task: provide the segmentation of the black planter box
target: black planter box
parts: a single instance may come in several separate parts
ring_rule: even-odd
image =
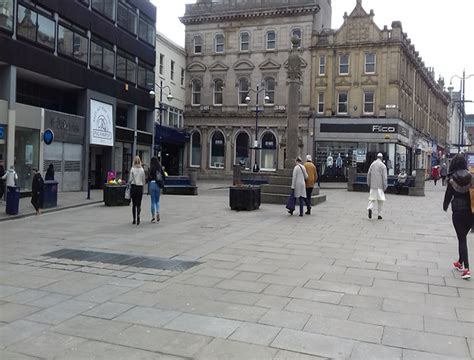
[[[125,193],[126,185],[115,185],[105,184],[103,191],[103,200],[106,206],[128,206],[130,203],[130,199],[125,199]]]
[[[236,186],[231,186],[229,196],[230,208],[233,210],[245,210],[249,211],[258,209],[261,203],[260,188],[259,186],[244,186],[240,187]]]

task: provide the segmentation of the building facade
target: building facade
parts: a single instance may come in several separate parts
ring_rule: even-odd
[[[367,13],[362,6],[362,0],[357,0],[356,5],[350,15],[344,14],[344,24],[337,30],[324,29],[314,32],[311,64],[312,70],[312,85],[311,107],[314,111],[312,118],[314,129],[315,143],[314,154],[323,178],[329,180],[345,180],[349,166],[357,166],[359,172],[366,172],[371,162],[375,159],[378,152],[382,152],[390,175],[396,175],[402,169],[409,171],[418,168],[430,169],[432,164],[438,162],[444,153],[447,141],[447,110],[450,97],[444,92],[442,79],[435,81],[433,70],[425,67],[424,63],[398,21],[393,22],[390,30],[386,25],[382,30],[375,23],[373,10]]]
[[[106,180],[108,171],[116,171],[119,177],[127,176],[134,155],[139,154],[146,164],[152,153],[154,122],[153,115],[154,103],[148,94],[154,83],[156,8],[147,0],[5,0],[0,2],[0,133],[0,165],[7,167],[14,165],[18,173],[20,190],[28,190],[31,183],[31,172],[34,167],[44,172],[50,163],[54,165],[60,190],[66,191],[86,189],[90,179],[92,187],[100,187]],[[48,146],[43,140],[43,133],[50,128],[54,134],[54,141]]]
[[[186,5],[186,13],[180,20],[185,26],[185,40],[187,77],[186,81],[185,120],[186,128],[190,135],[188,150],[188,166],[200,169],[200,176],[223,176],[231,174],[233,165],[238,164],[248,169],[257,162],[261,171],[272,171],[283,168],[285,159],[287,86],[287,61],[293,35],[299,39],[299,50],[303,65],[303,72],[300,96],[300,122],[301,130],[299,138],[301,153],[306,153],[308,146],[307,117],[310,109],[311,61],[311,43],[313,31],[331,27],[331,0],[230,0],[222,1],[198,0],[196,4]]]
[[[183,175],[185,164],[185,146],[188,139],[184,130],[184,124],[183,117],[185,106],[185,83],[186,61],[185,50],[162,34],[158,32],[156,38],[156,46],[157,82],[155,100],[157,111],[155,130],[155,147],[161,158],[162,163],[166,170],[171,175]],[[160,94],[162,101],[161,100],[162,108],[160,115]],[[167,99],[168,94],[172,95],[172,100]]]

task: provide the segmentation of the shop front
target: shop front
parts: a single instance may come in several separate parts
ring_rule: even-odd
[[[189,141],[189,135],[183,130],[157,125],[155,127],[155,151],[161,155],[161,161],[166,170],[169,175],[184,175],[184,154],[186,141]]]

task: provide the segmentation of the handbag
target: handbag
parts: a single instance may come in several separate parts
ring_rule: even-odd
[[[131,184],[133,177],[134,179],[133,169],[132,171],[132,177],[128,183],[127,183],[125,191],[125,196],[123,197],[127,200],[130,200],[131,198]]]
[[[159,188],[163,188],[164,186],[164,181],[161,171],[157,170],[159,171],[156,171],[156,182]]]
[[[292,212],[293,211],[295,210],[296,200],[294,195],[294,191],[293,190],[289,197],[287,201],[286,208],[287,209]]]

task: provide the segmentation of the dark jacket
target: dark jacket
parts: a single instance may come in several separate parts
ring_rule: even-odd
[[[45,180],[54,180],[54,169],[50,168],[48,168],[45,175]]]
[[[450,176],[447,187],[444,199],[443,206],[443,210],[447,210],[451,202],[452,212],[467,212],[471,213],[471,209],[469,188],[471,187],[472,176],[468,170],[463,169],[455,172]]]
[[[43,179],[40,173],[39,172],[34,175],[32,183],[32,193],[35,195],[37,195],[42,192],[43,188]]]

